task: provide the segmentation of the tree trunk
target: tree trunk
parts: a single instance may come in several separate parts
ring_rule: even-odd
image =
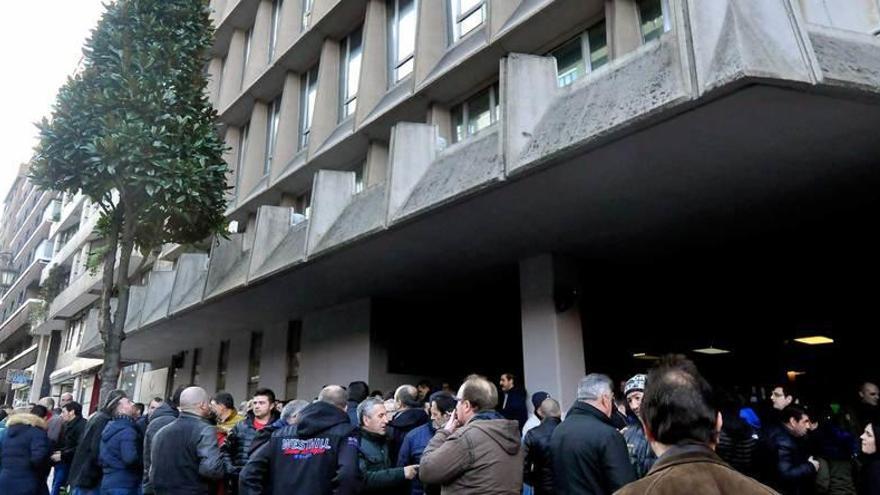
[[[125,252],[126,237],[130,247],[133,226],[129,226],[120,204],[114,212],[111,229],[108,236],[107,252],[105,253],[100,312],[99,328],[103,343],[104,362],[101,371],[101,390],[99,402],[99,407],[103,405],[109,392],[117,388],[121,359],[121,344],[124,337],[122,330],[124,323],[117,325],[112,311],[111,302],[121,274],[126,287],[126,298],[117,297],[117,304],[116,315],[118,319],[120,305],[124,305],[127,310],[127,272],[131,249]],[[116,268],[117,256],[119,256],[119,268]]]

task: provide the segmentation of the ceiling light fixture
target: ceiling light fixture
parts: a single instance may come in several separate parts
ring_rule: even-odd
[[[826,336],[817,335],[819,336],[813,336],[803,337],[795,339],[795,341],[803,344],[812,345],[819,345],[830,344],[834,343],[834,340]]]
[[[694,349],[693,348],[693,352],[709,355],[718,355],[730,353],[732,351],[713,347],[715,346],[710,346],[706,348]]]

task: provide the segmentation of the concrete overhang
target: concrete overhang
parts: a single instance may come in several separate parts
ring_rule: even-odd
[[[772,213],[775,204],[795,198],[824,198],[853,184],[880,183],[874,158],[880,150],[875,124],[880,121],[880,101],[874,96],[845,89],[806,90],[801,86],[745,84],[672,115],[657,116],[624,135],[610,133],[586,145],[550,155],[540,166],[521,172],[478,193],[389,225],[387,229],[265,278],[196,304],[172,316],[130,332],[123,348],[124,359],[151,360],[164,358],[174,352],[277,321],[300,318],[304,313],[350,300],[404,293],[490,267],[505,265],[542,252],[609,255],[684,235],[699,238],[702,232],[687,232],[693,219],[763,208]],[[100,357],[100,349],[95,345],[83,355]],[[826,208],[829,204],[816,200],[815,209]]]

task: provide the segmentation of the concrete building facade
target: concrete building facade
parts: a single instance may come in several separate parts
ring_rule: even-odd
[[[59,219],[60,203],[54,192],[38,190],[27,178],[28,167],[22,164],[14,182],[4,199],[2,225],[0,229],[0,293],[0,391],[0,404],[15,406],[26,404],[38,397],[45,387],[37,368],[37,363],[48,359],[53,351],[50,339],[36,336],[32,333],[33,324],[39,321],[45,311],[45,303],[40,288],[40,277],[43,269],[51,259],[53,246],[49,233]]]
[[[210,64],[210,95],[219,113],[231,171],[228,217],[237,225],[228,239],[214,240],[209,253],[169,247],[140,286],[132,287],[123,354],[127,361],[151,363],[138,386],[167,392],[182,383],[197,383],[209,391],[228,390],[240,401],[259,387],[271,387],[282,397],[313,397],[323,384],[364,380],[381,391],[422,378],[453,382],[471,371],[493,374],[514,370],[529,390],[545,390],[570,406],[578,379],[590,368],[589,302],[581,296],[594,268],[585,258],[634,249],[652,233],[676,231],[685,219],[822,191],[870,174],[878,146],[873,134],[880,119],[880,5],[874,0],[589,0],[215,0],[212,4],[217,31]],[[59,295],[50,307],[50,318],[68,322],[87,309],[94,292],[88,288],[78,296]],[[101,358],[100,338],[87,313],[80,344],[53,374],[83,358]]]

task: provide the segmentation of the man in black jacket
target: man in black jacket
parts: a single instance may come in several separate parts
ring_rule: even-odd
[[[418,399],[418,389],[411,385],[401,385],[395,392],[394,398],[397,405],[397,412],[387,425],[387,442],[391,464],[396,466],[401,446],[407,433],[418,427],[428,423],[430,418],[423,405]]]
[[[128,397],[123,390],[114,390],[109,393],[102,409],[89,419],[84,429],[70,466],[69,482],[74,494],[81,495],[97,495],[100,490],[100,484],[102,476],[102,469],[98,460],[99,448],[103,429],[112,418],[113,413],[120,400]]]
[[[275,432],[267,443],[254,452],[239,475],[239,492],[243,495],[250,495],[299,493],[313,495],[353,495],[359,493],[362,485],[358,465],[358,439],[356,429],[351,423],[346,412],[346,392],[341,386],[331,385],[323,389],[318,397],[318,401],[308,406],[300,412],[298,424],[285,427]]]
[[[69,470],[81,436],[86,426],[87,421],[82,416],[82,409],[81,405],[70,400],[62,406],[59,417],[64,421],[60,439],[57,445],[57,450],[52,456],[51,460],[55,463],[54,467],[53,484],[51,495],[59,495],[61,487],[67,485]]]
[[[226,477],[228,461],[218,446],[216,428],[206,419],[210,414],[209,398],[205,390],[198,387],[188,387],[179,396],[179,417],[157,432],[153,440],[151,466],[149,474],[149,481],[157,495],[185,494],[190,495],[213,495],[216,491],[216,484]]]
[[[144,495],[151,495],[155,493],[149,479],[149,475],[151,463],[151,457],[152,443],[155,436],[159,430],[173,422],[177,418],[179,414],[177,406],[179,404],[180,396],[185,387],[178,387],[169,401],[160,402],[159,404],[150,415],[149,420],[144,436],[143,457],[144,468],[142,489]]]
[[[535,495],[549,495],[554,493],[553,468],[550,441],[553,433],[561,421],[561,411],[559,403],[551,398],[547,398],[541,404],[536,412],[543,419],[540,425],[530,430],[526,435],[524,439],[525,462],[524,481],[533,487]]]
[[[570,410],[566,418],[552,434],[551,443],[555,488],[560,495],[599,495],[612,493],[636,478],[630,461],[626,444],[620,432],[611,425],[610,418],[614,405],[611,379],[602,374],[590,374],[580,381],[577,392],[577,401]]]
[[[769,451],[769,456],[765,461],[765,468],[769,471],[766,479],[769,485],[786,495],[801,495],[815,493],[815,481],[820,463],[811,457],[802,443],[809,429],[810,422],[807,413],[798,406],[790,405],[780,412],[781,425],[768,429],[764,448]]]
[[[258,389],[251,400],[252,410],[247,415],[245,419],[236,424],[230,432],[224,445],[224,450],[228,453],[234,469],[232,478],[237,478],[239,472],[247,462],[252,449],[251,445],[261,430],[275,422],[279,419],[279,412],[274,408],[275,400],[275,393],[269,389]],[[234,480],[235,487],[238,481]]]
[[[499,383],[502,393],[498,407],[501,415],[510,420],[516,420],[519,425],[521,431],[528,418],[528,412],[526,404],[527,395],[525,390],[516,384],[516,377],[510,373],[506,373],[501,376]]]

